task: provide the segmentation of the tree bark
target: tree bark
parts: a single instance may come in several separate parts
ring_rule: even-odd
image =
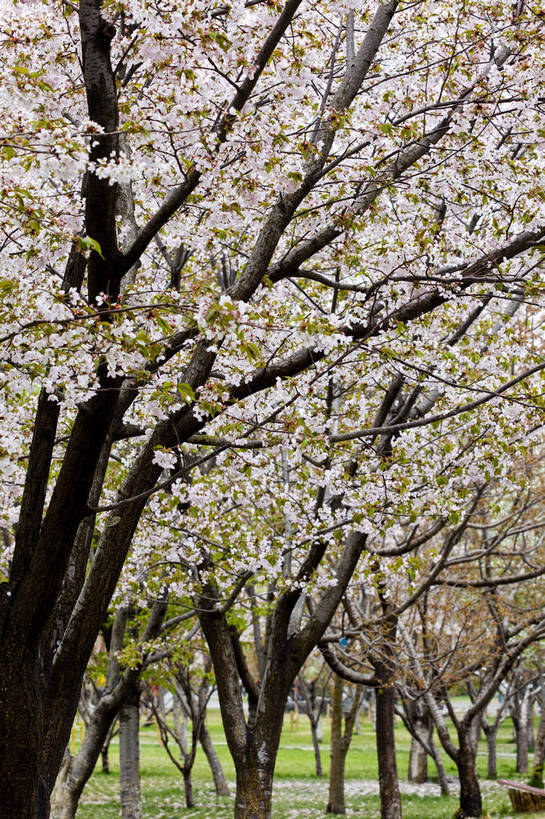
[[[376,690],[376,738],[379,773],[379,785],[381,804],[381,819],[401,819],[402,815],[401,799],[396,758],[394,726],[395,706],[395,690],[392,683],[386,680],[386,684]],[[377,664],[376,673],[378,679],[384,679],[386,669],[382,670]]]
[[[323,771],[321,757],[321,753],[319,737],[319,732],[320,722],[319,724],[319,717],[317,721],[313,719],[310,720],[311,728],[311,732],[315,761],[315,773],[317,777],[323,777]]]
[[[464,733],[459,731],[460,745],[457,757],[457,763],[460,785],[460,807],[465,812],[468,817],[480,817],[482,814],[482,798],[476,770],[476,747],[473,747],[473,742],[468,731]]]
[[[220,761],[214,747],[209,733],[203,722],[199,738],[200,742],[208,761],[212,773],[216,794],[220,796],[230,796],[230,791]]]
[[[50,813],[50,819],[74,819],[76,813],[79,795],[71,786],[71,771],[73,758],[67,747],[51,796]]]
[[[142,819],[142,813],[140,783],[139,715],[140,696],[139,687],[135,684],[131,693],[120,710],[119,720],[120,724],[120,742],[119,746],[120,764],[120,788],[122,819]]]
[[[405,708],[411,712],[406,715],[411,720],[412,730],[416,736],[412,736],[411,746],[409,755],[408,778],[408,782],[421,783],[426,782],[428,777],[428,755],[426,748],[430,745],[433,728],[433,723],[428,710],[422,700],[410,702],[405,702]]]
[[[43,701],[38,671],[39,659],[32,647],[24,648],[13,644],[11,640],[2,645],[2,663],[0,667],[0,735],[2,739],[0,746],[0,817],[7,819],[18,817],[26,819],[47,819],[49,811],[49,789],[40,772],[40,751],[44,735]],[[13,635],[12,641],[19,642],[17,635]]]
[[[521,714],[519,719],[517,719],[515,728],[516,750],[516,769],[517,773],[527,773],[529,764],[528,747],[528,740],[527,723],[525,709],[521,709]]]
[[[485,731],[487,746],[487,778],[492,780],[497,779],[497,736],[498,728],[495,724],[487,727],[483,727]]]
[[[343,753],[342,740],[342,699],[344,682],[339,676],[335,674],[333,685],[331,721],[329,794],[326,812],[336,814],[346,814],[344,795],[344,774],[346,753]]]
[[[259,750],[253,747],[245,757],[245,764],[236,764],[236,791],[234,819],[271,819],[272,790],[275,756],[269,753],[261,746]]]
[[[191,770],[185,770],[183,774],[184,790],[186,808],[191,808],[195,807],[195,804],[193,791],[192,774]]]
[[[419,784],[425,783],[428,778],[428,771],[427,754],[419,741],[412,737],[409,755],[408,774],[407,778],[409,782]]]
[[[540,697],[539,697],[541,712],[535,743],[531,784],[536,787],[543,788],[543,771],[545,756],[545,684],[542,673],[540,673]]]

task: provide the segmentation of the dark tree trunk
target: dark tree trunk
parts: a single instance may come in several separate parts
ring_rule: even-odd
[[[236,780],[236,790],[234,819],[270,819],[271,815],[272,796],[275,756],[257,749],[252,749],[250,753],[246,755],[245,764],[237,765]]]
[[[10,645],[3,641],[0,683],[0,817],[11,819],[18,817],[26,819],[47,819],[49,811],[49,788],[40,774],[40,752],[44,735],[44,717],[38,670],[39,666],[38,658],[30,648],[23,652],[20,647],[12,652]]]
[[[375,689],[376,701],[376,737],[379,778],[379,788],[381,804],[381,819],[402,819],[402,810],[397,765],[394,727],[395,723],[395,659],[397,628],[397,618],[390,614],[390,605],[387,598],[382,592],[383,587],[379,586],[380,601],[385,621],[383,633],[384,641],[380,657],[372,659],[377,685]]]
[[[457,765],[460,784],[460,807],[466,813],[468,817],[480,817],[482,814],[482,798],[476,770],[476,748],[473,747],[473,740],[467,735],[460,734],[460,747],[457,760]]]
[[[395,690],[393,684],[387,684],[376,690],[376,738],[379,773],[379,785],[381,804],[381,819],[401,819],[402,815],[401,799],[397,767],[394,728],[395,704]],[[381,669],[377,664],[376,673],[378,679],[385,679],[386,669]]]
[[[120,726],[120,742],[119,746],[120,764],[120,787],[122,819],[142,819],[140,783],[139,717],[140,693],[136,683],[131,693],[120,710],[119,718]]]
[[[110,743],[108,742],[103,745],[100,753],[101,759],[102,769],[102,773],[108,775],[110,774],[109,753],[109,749]]]
[[[191,808],[195,807],[195,804],[193,790],[192,775],[191,768],[190,770],[184,771],[183,775],[185,800],[186,808]]]

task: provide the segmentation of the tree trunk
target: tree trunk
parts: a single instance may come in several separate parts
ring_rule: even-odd
[[[396,759],[394,728],[395,690],[392,684],[387,684],[380,688],[376,689],[376,738],[379,773],[379,784],[381,804],[381,819],[401,819],[402,815],[401,799]],[[377,663],[376,670],[376,678],[384,680],[386,676],[386,668],[380,669]]]
[[[409,756],[408,777],[409,782],[418,784],[425,783],[428,778],[428,770],[427,753],[418,740],[412,737]]]
[[[43,702],[39,679],[39,660],[30,649],[10,651],[10,647],[4,639],[0,648],[2,659],[0,683],[0,818],[5,819],[47,819],[49,811],[49,790],[44,780],[40,775],[39,756],[44,734]]]
[[[193,808],[195,805],[193,790],[192,777],[191,770],[183,772],[184,789],[186,808]]]
[[[516,769],[517,773],[524,773],[528,771],[529,762],[528,751],[528,741],[527,722],[525,716],[524,709],[522,709],[521,718],[517,722],[515,734],[516,744]]]
[[[142,819],[141,795],[140,790],[139,709],[140,697],[138,685],[135,685],[132,692],[122,707],[119,714],[120,730],[119,754],[120,760],[120,783],[122,819]]]
[[[52,793],[50,819],[71,819],[75,816],[79,800],[82,792],[95,767],[97,761],[104,747],[105,740],[118,711],[118,705],[111,706],[104,697],[97,705],[87,724],[85,735],[79,751],[72,757],[67,750]]]
[[[460,807],[468,817],[480,817],[482,814],[482,797],[476,771],[476,752],[471,746],[471,742],[468,737],[460,738],[460,748],[458,755],[457,763],[460,785]]]
[[[450,796],[450,791],[448,781],[444,766],[441,760],[439,752],[432,739],[430,739],[430,745],[435,766],[436,766],[437,773],[442,796]]]
[[[334,675],[332,698],[331,727],[331,740],[329,790],[328,802],[326,812],[336,814],[345,814],[344,785],[345,757],[342,745],[342,698],[344,682],[338,675]]]
[[[545,709],[542,702],[542,709],[535,744],[532,779],[531,784],[536,787],[543,788],[543,771],[545,755]]]
[[[236,791],[234,819],[270,819],[271,815],[272,791],[275,755],[259,751],[250,753],[246,757],[246,764],[237,764],[236,781]]]
[[[497,735],[498,727],[495,725],[488,725],[485,730],[487,745],[487,778],[492,780],[497,779]]]
[[[311,733],[315,759],[315,773],[317,777],[323,777],[323,772],[321,758],[321,753],[319,741],[319,717],[317,721],[311,720]]]
[[[71,778],[73,758],[67,747],[51,796],[50,813],[50,819],[74,819],[78,805],[79,793],[71,786]]]
[[[208,761],[212,773],[216,794],[220,796],[230,796],[230,791],[221,764],[214,747],[209,733],[203,722],[199,738],[200,742]]]
[[[109,753],[109,742],[103,746],[101,750],[101,754],[102,773],[108,775],[110,774]]]
[[[527,743],[529,753],[533,753],[535,745],[534,724],[534,700],[530,695],[528,698],[528,704],[526,717]]]

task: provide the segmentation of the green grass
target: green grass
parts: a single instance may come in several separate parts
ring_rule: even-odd
[[[181,778],[160,745],[154,727],[145,727],[141,733],[141,764],[144,817],[151,819],[180,819],[187,817],[198,819],[226,818],[232,816],[232,799],[218,799],[215,794],[206,758],[199,748],[194,768],[195,795],[198,808],[189,810],[184,807],[183,786]],[[324,739],[321,745],[324,776],[320,781],[314,776],[314,761],[308,719],[300,714],[297,725],[286,715],[275,775],[275,790],[273,804],[273,819],[312,819],[323,816],[327,799],[327,781],[329,762],[329,720],[324,720]],[[371,819],[380,816],[379,796],[369,791],[376,790],[377,772],[374,731],[368,721],[359,735],[354,735],[346,766],[346,802],[348,815]],[[77,819],[115,819],[119,817],[118,747],[115,738],[110,749],[111,774],[107,776],[97,770],[83,792]],[[450,819],[457,806],[457,799],[403,794],[403,819]],[[515,772],[515,753],[510,722],[505,721],[498,738],[498,775],[504,778],[521,778]],[[207,723],[228,781],[234,783],[234,769],[226,744],[218,711],[210,710]],[[498,786],[483,781],[483,792],[487,809],[492,817],[513,817],[506,792]],[[397,761],[401,780],[406,778],[410,739],[404,728],[399,724],[396,730]],[[480,748],[478,763],[479,773],[483,780],[486,773],[486,750],[484,744]],[[443,755],[448,776],[456,777],[456,767]],[[429,769],[433,780],[435,772],[432,764]]]

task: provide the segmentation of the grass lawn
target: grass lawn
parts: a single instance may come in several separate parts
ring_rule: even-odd
[[[183,786],[180,776],[161,747],[154,727],[146,727],[141,730],[141,758],[144,817],[151,819],[180,819],[187,816],[196,819],[227,819],[233,815],[231,798],[218,799],[215,794],[206,758],[199,748],[194,768],[195,797],[199,807],[189,810],[184,807]],[[312,819],[323,816],[327,799],[327,780],[329,764],[329,720],[324,719],[324,740],[322,744],[322,761],[325,776],[320,780],[314,776],[314,761],[308,719],[301,714],[295,722],[288,713],[285,718],[281,744],[276,767],[273,806],[273,819]],[[354,735],[346,766],[346,795],[347,815],[371,819],[380,818],[374,731],[368,721],[359,735]],[[110,749],[111,774],[107,776],[97,770],[83,792],[77,819],[113,819],[119,817],[118,745],[115,738]],[[403,794],[403,819],[450,819],[458,804],[456,797],[440,798],[436,785],[417,789],[427,791],[426,795],[410,792]],[[510,721],[505,721],[498,738],[498,772],[500,777],[522,779],[515,772],[515,755]],[[210,710],[207,723],[228,780],[234,783],[234,770],[226,744],[218,711]],[[500,786],[483,781],[484,800],[491,817],[514,817],[507,794]],[[404,728],[399,723],[396,733],[398,767],[402,780],[406,777],[410,739]],[[486,773],[486,750],[483,744],[479,756],[479,772],[483,779]],[[456,767],[444,756],[444,762],[449,776],[456,777]],[[432,765],[429,773],[435,773]]]

